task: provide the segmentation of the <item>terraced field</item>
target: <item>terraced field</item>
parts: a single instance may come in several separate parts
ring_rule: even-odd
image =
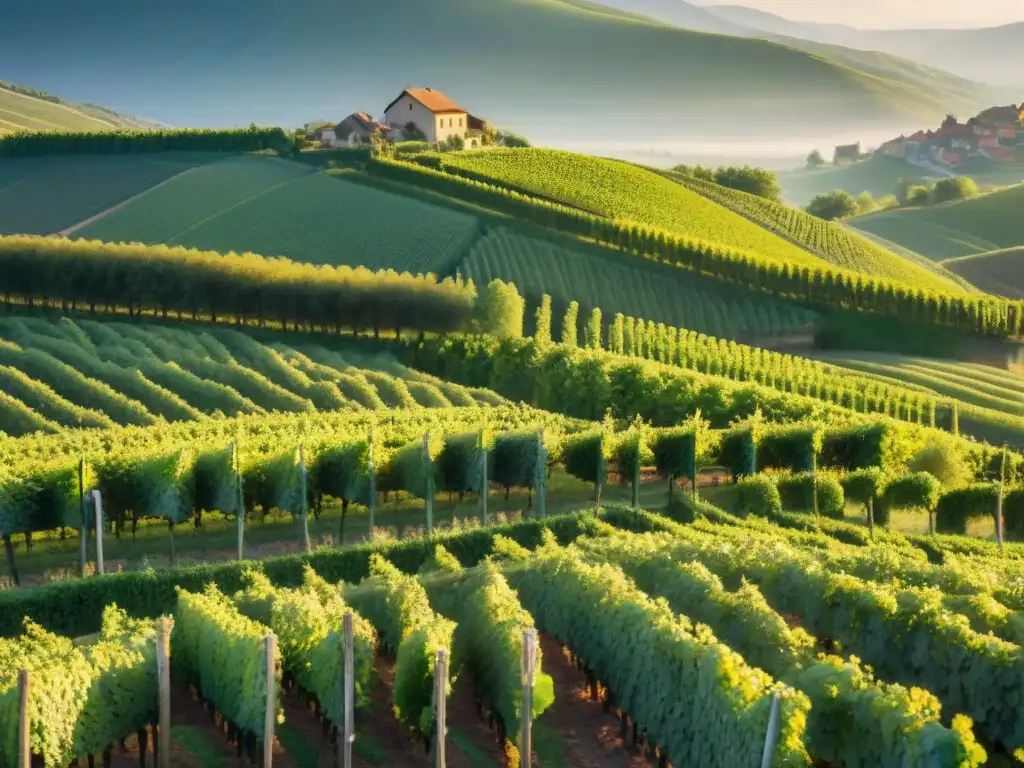
[[[99,110],[37,98],[5,88],[0,83],[0,132],[70,130],[93,131],[113,130],[134,122]]]
[[[838,267],[875,276],[888,277],[894,280],[942,292],[962,292],[971,289],[961,278],[928,259],[919,257],[906,258],[882,247],[839,224],[825,221],[801,211],[764,198],[670,171],[658,171],[665,177],[743,216],[773,232],[805,248]]]
[[[463,173],[478,179],[524,191],[601,215],[655,226],[682,236],[756,253],[761,257],[780,262],[822,266],[825,262],[821,258],[771,233],[743,217],[653,172],[627,163],[554,150],[495,149],[478,152],[457,153],[444,156],[445,170]]]
[[[70,228],[175,176],[218,159],[220,155],[210,154],[163,153],[142,155],[79,155],[5,159],[0,162],[0,234],[26,234],[49,235]]]
[[[64,319],[54,322],[28,316],[0,318],[0,431],[14,436],[35,431],[55,431],[63,427],[107,427],[116,424],[151,425],[161,420],[182,421],[219,413],[226,415],[396,408],[439,407],[501,404],[504,400],[490,392],[467,389],[403,367],[387,356],[373,357],[358,355],[358,365],[348,355],[319,345],[292,346],[279,340],[264,344],[240,332],[214,327],[203,330]]]
[[[574,300],[580,302],[584,316],[593,307],[600,307],[608,320],[617,312],[725,338],[770,337],[813,323],[818,315],[805,309],[695,275],[682,274],[679,270],[653,263],[627,262],[596,247],[573,249],[525,235],[510,229],[495,228],[475,244],[470,255],[460,265],[461,274],[481,285],[495,278],[513,282],[523,294],[536,301],[547,292],[557,304],[566,304]]]
[[[856,219],[851,223],[857,228],[939,262],[954,258],[1024,245],[1024,219],[1020,214],[1024,207],[1024,184],[959,202],[928,207],[884,212]]]
[[[127,206],[75,233],[79,236],[110,241],[137,241],[149,244],[165,243],[223,252],[253,252],[315,263],[386,268],[415,273],[449,272],[480,232],[474,217],[347,181],[343,178],[315,172],[304,166],[275,158],[245,156],[230,158],[192,172],[139,197]]]

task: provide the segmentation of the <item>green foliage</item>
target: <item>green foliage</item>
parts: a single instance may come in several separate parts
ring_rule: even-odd
[[[522,338],[525,307],[525,303],[514,284],[492,279],[481,292],[474,308],[478,330],[499,337]]]
[[[836,190],[831,192],[817,196],[807,205],[806,210],[809,214],[827,221],[833,221],[850,217],[858,214],[858,202],[851,194],[843,190]]]
[[[229,721],[260,738],[264,735],[265,716],[267,704],[267,664],[263,640],[269,633],[268,628],[241,615],[231,601],[211,584],[201,594],[179,589],[171,642],[174,675],[183,681],[196,686],[203,698],[212,703]],[[278,647],[274,662],[276,683],[275,692],[280,693],[280,662],[284,648]]]
[[[840,481],[830,474],[816,474],[806,473],[790,476],[779,476],[775,480],[781,500],[783,509],[803,513],[811,513],[814,509],[814,497],[817,493],[818,513],[823,517],[841,520],[844,516],[845,494]]]
[[[905,462],[907,457],[900,454],[904,442],[895,424],[880,421],[873,424],[865,424],[861,426],[827,430],[823,435],[821,450],[821,465],[829,467],[849,471],[883,467],[891,471],[893,467]]]
[[[912,472],[926,472],[938,480],[944,488],[955,489],[961,487],[970,480],[971,473],[962,454],[951,441],[942,441],[924,447],[914,456],[910,463],[909,468]]]
[[[96,241],[17,236],[0,238],[0,281],[7,287],[6,296],[30,299],[48,298],[90,306],[127,307],[133,312],[142,310],[187,312],[216,319],[224,314],[254,320],[353,328],[411,328],[442,331],[467,328],[474,299],[471,289],[452,280],[384,271],[369,273],[365,270],[302,264],[282,258],[269,259],[251,253],[243,255],[198,251],[177,247],[103,243]],[[137,285],[149,285],[149,290],[139,293]]]
[[[844,474],[840,480],[846,499],[867,506],[869,502],[878,501],[884,491],[886,479],[880,467],[868,467]]]
[[[789,470],[797,472],[807,472],[815,468],[816,456],[821,449],[823,433],[821,426],[813,424],[767,426],[760,430],[757,437],[757,466],[759,470],[770,469]]]
[[[781,496],[778,487],[772,478],[766,475],[754,475],[740,480],[736,485],[736,495],[735,508],[736,514],[743,518],[752,515],[762,517],[770,517],[782,511],[783,506]]]
[[[968,523],[972,520],[985,517],[995,519],[998,491],[996,485],[989,483],[980,483],[945,492],[940,498],[935,509],[935,528],[940,533],[966,535]]]
[[[552,317],[551,296],[548,294],[544,294],[541,302],[536,311],[536,321],[534,335],[534,339],[539,346],[544,346],[548,344],[552,341]]]
[[[397,656],[393,697],[396,715],[401,721],[427,738],[432,736],[434,725],[433,700],[433,680],[437,649],[452,649],[455,624],[435,613],[431,607],[425,590],[416,578],[403,573],[379,555],[372,555],[370,561],[370,576],[357,587],[346,591],[346,599],[376,627],[383,644],[389,647]],[[447,696],[456,676],[449,675]]]
[[[268,149],[283,150],[290,148],[293,142],[281,128],[260,128],[252,126],[246,129],[194,129],[87,131],[50,131],[18,133],[0,136],[0,157],[30,157],[77,154],[106,154],[185,151],[200,152],[250,152]]]
[[[318,493],[348,502],[368,503],[369,497],[369,479],[370,449],[369,442],[364,439],[345,443],[323,443],[316,449],[309,471],[310,484]]]
[[[966,199],[977,196],[979,192],[978,185],[969,177],[954,177],[937,180],[932,190],[931,196],[934,203],[941,203]]]
[[[578,321],[579,303],[572,300],[569,304],[562,321],[561,343],[570,346],[577,346]]]
[[[585,347],[592,349],[599,350],[603,349],[603,337],[602,314],[600,308],[594,308],[591,313],[585,331]]]
[[[98,485],[102,493],[104,517],[109,520],[123,520],[129,516],[162,518],[174,523],[181,523],[190,517],[194,508],[195,482],[193,466],[194,454],[190,449],[180,448],[161,454],[131,453],[112,454],[97,462],[95,467]]]
[[[930,511],[934,510],[938,504],[941,492],[941,483],[933,476],[926,472],[917,472],[893,479],[886,484],[881,503],[875,510],[876,523],[887,525],[892,511],[902,509],[924,509]]]
[[[439,543],[432,546],[431,554],[423,562],[418,571],[420,575],[439,573],[455,573],[462,570],[462,566],[457,558],[442,545]]]
[[[604,428],[596,428],[575,435],[566,439],[562,446],[562,462],[567,473],[588,483],[604,482],[605,478],[602,471],[605,467],[610,454],[609,436]]]
[[[695,760],[704,766],[731,766],[755,764],[762,752],[773,692],[782,695],[781,734],[773,759],[773,766],[800,766],[808,760],[803,742],[805,718],[810,705],[805,696],[784,685],[775,684],[767,674],[749,665],[710,633],[642,593],[618,568],[589,565],[570,552],[553,550],[541,554],[515,580],[519,594],[536,619],[539,628],[571,647],[597,678],[607,685],[617,704],[639,722],[645,723],[651,740],[676,765]],[[672,713],[684,711],[688,716],[679,719]]]
[[[465,670],[474,681],[477,694],[497,715],[509,738],[518,743],[522,694],[522,679],[521,668],[523,631],[535,627],[534,619],[522,606],[503,575],[493,564],[485,563],[469,574],[459,587],[453,587],[444,600],[449,617],[456,622],[452,655],[452,668]],[[537,646],[532,713],[536,718],[554,702],[553,680],[543,670],[541,648]]]

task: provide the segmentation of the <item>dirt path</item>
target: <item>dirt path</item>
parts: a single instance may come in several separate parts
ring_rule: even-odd
[[[548,635],[541,635],[540,639],[544,671],[554,679],[555,700],[552,706],[535,721],[533,739],[538,762],[544,768],[653,768],[658,764],[655,758],[645,756],[643,746],[633,746],[631,733],[624,739],[621,735],[621,725],[614,708],[606,711],[603,703],[590,700],[588,687],[584,675],[570,663],[561,645]]]
[[[51,237],[66,237],[124,208],[141,197],[203,166],[193,166],[158,183],[99,213],[94,215],[67,228],[52,234]]]

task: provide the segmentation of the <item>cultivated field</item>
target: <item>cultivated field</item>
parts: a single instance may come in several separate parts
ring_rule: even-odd
[[[884,212],[859,218],[852,223],[855,227],[940,262],[948,259],[1018,246],[1024,244],[1024,223],[1019,214],[1024,208],[1024,184],[967,200],[927,207]]]
[[[446,156],[444,161],[446,169],[471,173],[475,176],[604,216],[656,226],[680,236],[756,253],[762,258],[804,265],[823,265],[822,259],[774,235],[758,225],[655,173],[626,163],[553,150],[498,149]]]
[[[35,430],[56,431],[63,427],[109,427],[119,424],[148,425],[160,419],[183,421],[217,413],[227,415],[425,407],[439,408],[503,402],[491,393],[472,391],[405,368],[387,356],[356,355],[364,367],[355,366],[346,354],[318,344],[288,345],[291,339],[283,334],[278,342],[263,344],[244,334],[221,328],[200,329],[63,319],[54,323],[29,316],[0,318],[0,378],[5,396],[0,405],[0,430],[14,436]]]
[[[85,221],[179,174],[218,159],[216,154],[163,153],[147,155],[80,155],[31,158],[5,158],[0,163],[0,234],[54,234]]]
[[[750,194],[669,171],[660,171],[661,174],[820,256],[837,267],[947,293],[967,290],[957,278],[928,259],[911,260],[886,249],[834,222],[828,222],[796,209]]]
[[[1009,248],[950,259],[942,263],[945,268],[961,276],[982,290],[993,294],[1016,299],[1024,299],[1024,248]]]
[[[111,130],[129,125],[134,122],[100,110],[41,99],[5,88],[0,83],[0,134],[19,131],[43,131],[66,130],[96,131]]]
[[[495,278],[510,281],[535,302],[546,292],[560,306],[575,300],[581,304],[583,317],[595,306],[601,309],[608,323],[617,312],[725,338],[773,337],[814,324],[815,313],[743,289],[735,289],[696,275],[681,274],[676,270],[662,265],[623,261],[614,254],[581,243],[578,250],[524,235],[510,229],[496,228],[478,241],[459,268],[463,276],[483,285]]]

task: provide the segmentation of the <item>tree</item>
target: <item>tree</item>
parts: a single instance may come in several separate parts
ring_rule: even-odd
[[[910,205],[919,206],[928,205],[931,201],[931,192],[927,186],[921,185],[912,185],[907,191],[905,203]]]
[[[563,321],[561,340],[563,344],[574,347],[578,345],[577,332],[577,324],[579,308],[578,302],[573,301],[569,304],[564,316]]]
[[[823,167],[826,163],[826,161],[819,149],[815,149],[808,154],[806,161],[806,165],[807,169],[814,170]]]
[[[948,113],[943,121],[942,126],[944,128],[952,127],[958,125],[958,119],[956,115],[952,113]]]
[[[857,210],[857,215],[863,215],[875,212],[879,209],[879,205],[869,191],[864,191],[856,198]]]
[[[600,308],[594,308],[591,313],[588,323],[585,329],[585,346],[590,349],[599,350],[603,348],[602,339],[602,313]]]
[[[933,203],[939,203],[970,198],[978,195],[979,191],[975,182],[969,177],[944,178],[936,182],[932,190],[932,199]]]
[[[532,145],[526,138],[508,131],[501,131],[497,133],[497,137],[502,146],[510,148],[528,148]]]
[[[782,190],[775,173],[766,169],[756,168],[748,165],[741,167],[720,167],[715,172],[714,179],[717,184],[768,199],[776,201],[780,199]]]
[[[807,213],[827,221],[835,220],[855,215],[859,211],[856,199],[845,190],[836,190],[820,195],[814,198],[806,208]]]
[[[544,294],[542,298],[541,304],[536,311],[536,324],[534,337],[538,347],[543,348],[552,342],[552,301],[550,295]]]
[[[474,311],[475,323],[479,332],[488,334],[501,338],[521,338],[523,334],[523,324],[525,309],[525,301],[519,294],[515,284],[493,279],[483,290],[478,297]]]

